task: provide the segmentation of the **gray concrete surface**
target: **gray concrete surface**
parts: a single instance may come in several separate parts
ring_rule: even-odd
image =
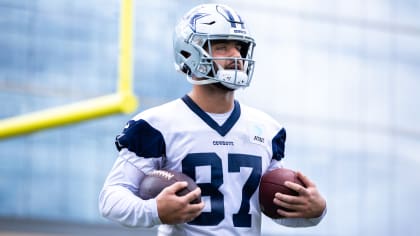
[[[128,228],[115,224],[107,225],[109,224],[86,224],[62,222],[50,221],[34,220],[8,219],[0,218],[0,236],[135,236],[152,236],[156,235],[156,229]]]

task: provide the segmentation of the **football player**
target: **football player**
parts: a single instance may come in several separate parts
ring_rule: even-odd
[[[235,90],[249,86],[253,73],[255,63],[253,57],[255,42],[248,30],[241,16],[228,6],[217,4],[204,4],[194,8],[185,15],[176,26],[174,34],[174,48],[175,64],[178,70],[186,74],[187,80],[193,84],[190,92],[181,98],[139,113],[128,122],[116,140],[119,155],[106,180],[99,198],[99,207],[103,216],[127,226],[138,227],[151,227],[159,224],[158,235],[245,235],[253,236],[261,234],[261,212],[258,199],[258,187],[261,176],[268,171],[282,166],[281,161],[284,156],[286,130],[267,114],[238,102],[234,97]],[[326,202],[312,181],[300,173],[299,178],[304,182],[305,187],[290,182],[286,185],[300,194],[294,197],[277,193],[274,202],[279,206],[285,207],[293,211],[277,210],[283,218],[273,220],[280,224],[293,227],[314,226],[320,222],[326,211]],[[164,189],[156,198],[145,200],[138,198],[139,184],[145,174],[156,169],[170,170],[182,172],[195,180],[199,188],[183,196],[176,196],[176,192],[186,187],[186,182],[178,182]],[[198,204],[191,204],[191,202],[201,194],[202,202]]]

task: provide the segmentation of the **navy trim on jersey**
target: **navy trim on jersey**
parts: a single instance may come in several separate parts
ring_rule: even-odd
[[[282,128],[275,136],[272,141],[273,159],[280,161],[284,156],[285,144],[286,136],[286,132],[284,128]]]
[[[217,122],[216,122],[204,111],[187,95],[186,95],[182,97],[182,99],[186,105],[208,125],[222,136],[224,136],[228,133],[238,120],[240,116],[241,112],[241,111],[239,103],[235,99],[234,104],[234,108],[230,116],[221,127]]]
[[[166,153],[166,147],[164,139],[162,134],[158,130],[154,128],[148,123],[144,120],[140,120],[136,121],[131,120],[128,122],[126,127],[123,131],[123,133],[117,136],[115,143],[119,152],[122,148],[126,148],[130,151],[136,153],[137,156],[142,157],[148,158],[153,157],[163,157]]]

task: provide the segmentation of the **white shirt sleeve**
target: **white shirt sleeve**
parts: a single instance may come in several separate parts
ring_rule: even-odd
[[[155,159],[149,158],[147,159],[138,157],[133,153],[124,148],[121,151],[104,184],[99,196],[99,209],[102,215],[109,219],[120,223],[126,226],[135,227],[151,227],[158,224],[161,224],[158,214],[156,201],[155,199],[143,200],[136,195],[141,180],[144,176],[144,173],[156,168],[157,162]]]
[[[289,227],[308,227],[315,226],[320,223],[320,222],[324,217],[327,211],[327,208],[325,208],[321,216],[314,218],[287,218],[273,219],[276,223]]]

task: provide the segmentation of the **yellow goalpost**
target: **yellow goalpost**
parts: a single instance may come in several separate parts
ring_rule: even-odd
[[[17,116],[0,120],[0,139],[2,139],[30,133],[50,128],[58,127],[83,121],[93,119],[118,113],[129,113],[135,111],[138,105],[138,100],[134,94],[132,85],[133,63],[133,57],[132,53],[133,45],[133,4],[132,0],[122,0],[121,5],[119,45],[119,66],[118,85],[116,93],[111,94],[79,102]]]

